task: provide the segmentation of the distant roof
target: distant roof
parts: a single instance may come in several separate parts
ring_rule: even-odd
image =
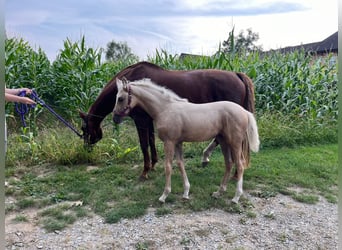
[[[336,32],[320,42],[309,43],[307,44],[303,44],[295,46],[291,46],[275,50],[270,50],[273,51],[279,51],[283,53],[294,52],[292,51],[304,49],[304,51],[308,53],[313,52],[319,54],[324,54],[329,52],[333,52],[338,53],[338,32]]]

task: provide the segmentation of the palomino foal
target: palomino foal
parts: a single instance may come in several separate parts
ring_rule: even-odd
[[[175,154],[177,163],[183,178],[183,183],[184,189],[183,198],[189,199],[189,192],[190,186],[184,166],[182,147],[182,142],[193,142],[206,141],[216,137],[220,145],[224,156],[226,168],[219,190],[212,195],[216,197],[223,191],[225,191],[231,168],[231,161],[236,164],[237,172],[237,183],[236,192],[232,201],[237,203],[243,192],[243,172],[247,164],[246,160],[249,148],[256,153],[259,148],[259,136],[256,121],[253,114],[247,111],[236,103],[225,101],[200,104],[189,103],[186,99],[182,99],[173,92],[165,88],[155,84],[149,79],[144,79],[132,82],[117,80],[118,91],[115,104],[113,120],[118,123],[122,117],[128,115],[131,109],[138,105],[152,117],[155,123],[159,138],[163,141],[164,145],[165,159],[165,173],[166,179],[164,191],[159,200],[163,203],[171,191],[172,160]]]

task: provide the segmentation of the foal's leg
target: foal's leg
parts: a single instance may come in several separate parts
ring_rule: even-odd
[[[165,182],[165,186],[164,191],[162,195],[158,200],[164,203],[168,195],[171,191],[171,182],[172,166],[172,162],[174,155],[174,151],[175,147],[174,143],[170,142],[164,142],[165,162],[165,175],[166,179]]]
[[[220,141],[221,150],[224,156],[225,166],[225,171],[224,176],[222,180],[219,188],[218,191],[214,192],[212,195],[213,197],[218,198],[221,194],[221,193],[225,192],[227,188],[227,184],[229,177],[232,165],[232,161],[231,152],[229,145],[226,142],[222,141],[222,142]]]
[[[235,152],[233,158],[238,160],[236,160],[237,182],[237,185],[235,195],[233,199],[232,198],[232,202],[237,203],[238,203],[239,199],[243,193],[243,178],[244,168],[245,164],[246,164],[244,159],[241,155],[241,150],[237,150],[236,154]]]
[[[183,185],[184,189],[183,198],[185,199],[189,199],[189,193],[190,185],[185,169],[183,155],[182,147],[182,143],[180,143],[176,145],[175,156],[176,154],[176,161],[181,173],[183,180]]]
[[[209,158],[211,155],[213,151],[217,146],[219,144],[217,140],[215,139],[214,138],[203,152],[202,161],[202,165],[203,167],[207,166],[209,162]]]

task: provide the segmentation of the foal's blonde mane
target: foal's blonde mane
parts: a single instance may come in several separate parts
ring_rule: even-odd
[[[148,78],[144,78],[144,79],[134,81],[129,83],[134,86],[138,86],[154,90],[163,95],[168,99],[171,100],[184,102],[188,102],[188,100],[179,96],[171,90],[165,87],[158,85]]]

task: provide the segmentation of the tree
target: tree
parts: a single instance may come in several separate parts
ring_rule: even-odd
[[[234,27],[229,33],[228,39],[224,41],[222,45],[223,47],[223,52],[228,53],[239,53],[246,52],[246,53],[254,51],[261,51],[263,46],[258,46],[254,44],[259,40],[259,35],[258,33],[254,33],[251,28],[247,29],[247,34],[245,37],[244,31],[240,31],[239,35],[238,36],[234,36]]]
[[[131,49],[127,44],[126,42],[116,42],[113,40],[107,44],[107,49],[105,52],[105,56],[106,60],[110,61],[125,60],[130,59],[136,61],[138,60],[138,56],[134,55],[131,50]]]

